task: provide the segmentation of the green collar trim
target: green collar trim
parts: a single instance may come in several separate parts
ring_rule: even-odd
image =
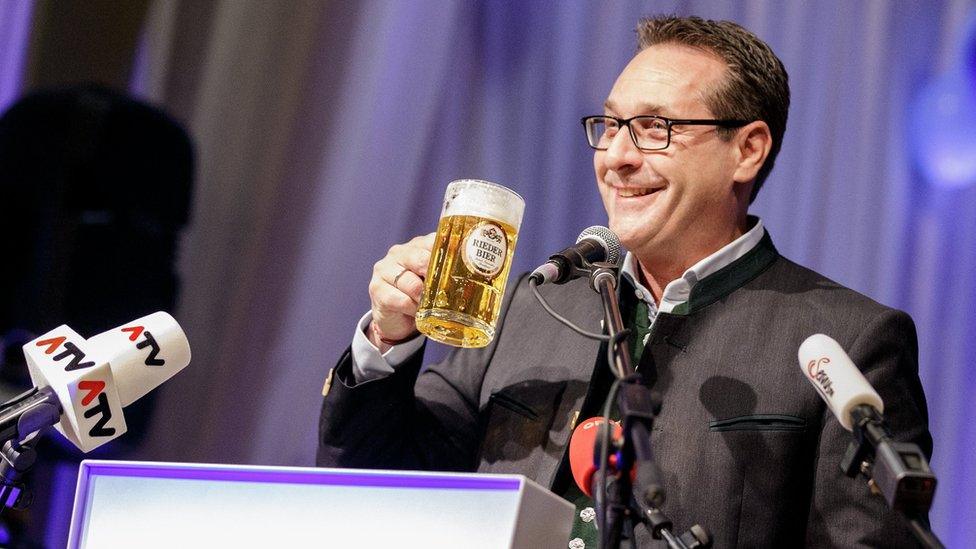
[[[679,315],[688,315],[698,311],[733,292],[753,279],[767,269],[779,255],[767,231],[759,243],[751,250],[735,261],[703,279],[693,286],[690,296],[688,301],[677,306],[672,310],[672,314]]]

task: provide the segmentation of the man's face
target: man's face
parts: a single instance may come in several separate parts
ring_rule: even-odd
[[[638,150],[627,131],[618,131],[606,151],[595,151],[594,164],[599,190],[609,218],[609,226],[620,238],[623,245],[646,260],[683,261],[686,255],[713,251],[735,237],[737,208],[732,179],[735,163],[733,144],[720,138],[714,126],[676,126],[672,130],[671,143],[667,149],[648,152]],[[634,57],[617,79],[605,104],[605,114],[626,118],[638,115],[656,115],[680,119],[715,119],[703,99],[705,90],[713,89],[723,81],[726,66],[719,58],[686,46],[664,44],[647,48]]]

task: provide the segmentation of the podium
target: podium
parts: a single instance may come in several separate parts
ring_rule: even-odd
[[[69,535],[68,548],[230,547],[479,548],[566,548],[574,513],[574,506],[523,476],[258,466],[85,460],[81,464]]]

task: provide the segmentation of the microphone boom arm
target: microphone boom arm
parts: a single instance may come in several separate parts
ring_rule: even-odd
[[[9,401],[0,407],[0,513],[8,507],[23,508],[27,506],[32,498],[31,493],[22,480],[36,461],[37,453],[34,447],[34,443],[41,430],[57,423],[62,412],[61,404],[51,387],[33,388]]]

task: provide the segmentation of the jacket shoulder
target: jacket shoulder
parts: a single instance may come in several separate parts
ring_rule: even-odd
[[[730,297],[735,304],[752,309],[753,315],[760,315],[762,320],[757,319],[761,324],[774,323],[770,328],[788,329],[787,325],[809,333],[824,333],[839,341],[845,347],[853,343],[870,326],[882,325],[908,339],[916,340],[915,327],[910,316],[905,312],[883,304],[859,292],[849,288],[813,270],[779,256],[767,270],[744,286]]]
[[[753,289],[772,290],[787,299],[800,301],[799,303],[828,310],[862,311],[866,314],[873,316],[895,310],[857,291],[847,287],[809,268],[798,264],[780,255],[769,269],[749,284]]]

